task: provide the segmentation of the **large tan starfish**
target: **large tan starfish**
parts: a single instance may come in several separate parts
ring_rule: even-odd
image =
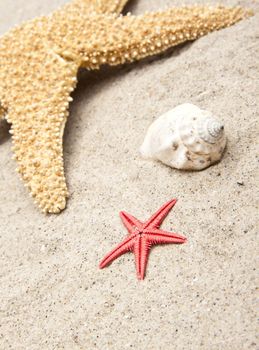
[[[18,165],[18,171],[41,209],[45,212],[57,213],[65,208],[68,193],[64,175],[62,141],[63,133],[68,113],[69,102],[73,99],[69,96],[77,84],[77,73],[80,67],[88,69],[98,69],[102,64],[117,65],[141,59],[147,56],[156,54],[185,41],[193,40],[215,30],[229,26],[249,15],[247,11],[240,8],[210,7],[197,6],[170,9],[164,12],[151,13],[139,17],[118,15],[128,0],[74,0],[50,15],[31,20],[10,31],[0,39],[0,118],[5,118],[11,125],[13,148]]]

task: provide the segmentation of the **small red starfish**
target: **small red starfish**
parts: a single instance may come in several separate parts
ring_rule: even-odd
[[[132,251],[135,256],[137,275],[138,279],[144,279],[150,247],[157,244],[176,243],[185,243],[187,239],[184,237],[177,234],[164,231],[159,229],[163,221],[175,204],[176,204],[177,200],[173,199],[162,206],[156,213],[152,215],[150,219],[143,223],[141,222],[131,215],[124,212],[120,212],[120,216],[129,233],[129,234],[122,242],[103,258],[99,266],[101,269],[105,267],[117,258],[128,251]]]

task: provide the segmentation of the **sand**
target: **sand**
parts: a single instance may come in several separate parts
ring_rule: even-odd
[[[0,350],[47,349],[153,350],[256,349],[255,300],[256,235],[256,124],[258,114],[258,40],[259,30],[258,1],[232,1],[223,3],[243,5],[255,9],[256,16],[231,27],[141,63],[114,69],[104,69],[100,72],[82,73],[73,104],[64,140],[66,173],[71,196],[66,210],[60,215],[44,216],[36,208],[15,171],[16,165],[12,159],[11,144],[7,124],[1,122],[0,131],[0,336]],[[141,159],[138,152],[148,126],[157,117],[182,102],[190,102],[211,111],[224,122],[228,138],[228,146],[223,159],[220,163],[201,172],[183,172],[171,169],[161,164]],[[119,210],[125,210],[144,220],[166,201],[175,197],[180,200],[162,227],[188,236],[188,243],[180,246],[172,245],[154,247],[151,251],[146,279],[140,283],[136,278],[133,254],[124,255],[105,270],[98,270],[98,262],[126,233],[118,217]],[[14,25],[40,14],[47,14],[66,0],[28,0],[0,0],[0,34]],[[178,4],[175,0],[138,0],[127,7],[136,14]]]

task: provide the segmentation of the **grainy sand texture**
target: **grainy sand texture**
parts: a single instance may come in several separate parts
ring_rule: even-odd
[[[256,349],[256,252],[256,136],[258,112],[258,95],[259,1],[231,0],[222,2],[229,5],[240,5],[254,9],[256,15],[231,27],[211,34],[196,41],[171,50],[165,54],[136,64],[93,72],[81,72],[64,139],[66,175],[71,196],[66,210],[59,215],[43,216],[33,203],[15,171],[16,165],[12,159],[11,142],[6,122],[0,123],[0,349],[29,350],[93,350],[160,350],[239,350]],[[152,121],[166,111],[186,101],[211,111],[224,123],[229,142],[222,162],[201,172],[183,172],[171,169],[159,163],[141,159],[138,152],[146,131]],[[145,280],[141,282],[136,279],[134,256],[128,253],[103,270],[98,270],[98,262],[127,234],[117,213],[122,209],[144,220],[165,202],[176,197],[179,201],[162,226],[165,229],[178,232],[188,237],[188,244],[158,246],[152,249]],[[66,0],[0,0],[0,33],[2,34],[14,25],[41,14],[48,14]],[[127,9],[137,14],[183,3],[175,0],[140,0],[131,2]]]

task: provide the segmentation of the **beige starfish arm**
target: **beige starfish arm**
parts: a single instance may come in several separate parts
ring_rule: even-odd
[[[82,39],[75,42],[68,36],[66,39],[66,49],[71,52],[76,52],[77,56],[81,56],[81,65],[89,69],[94,69],[105,63],[115,65],[138,60],[147,56],[159,53],[171,47],[189,40],[193,40],[208,33],[231,25],[242,19],[248,15],[247,11],[240,8],[212,7],[197,7],[176,8],[163,12],[148,14],[140,17],[128,16],[116,18],[113,16],[100,16],[96,21],[94,36],[92,35],[93,29],[90,23],[89,34],[86,28],[83,31],[88,39],[84,44],[82,36],[75,32],[79,29],[74,25],[69,34]]]
[[[83,6],[88,11],[94,11],[98,13],[115,13],[119,14],[121,12],[128,1],[129,0],[75,0],[72,2],[72,6],[76,5],[77,6]]]
[[[30,61],[26,67],[30,70],[33,65],[34,69],[32,74],[28,73],[27,77],[22,81],[17,81],[16,86],[9,99],[7,120],[11,125],[11,133],[12,135],[14,156],[18,163],[17,170],[21,175],[32,196],[43,212],[53,213],[57,213],[64,209],[66,204],[66,198],[68,195],[64,174],[62,140],[66,119],[68,115],[68,106],[71,99],[70,95],[74,88],[76,83],[76,74],[78,69],[78,65],[71,62],[67,62],[51,52],[46,53],[42,52],[37,54],[37,61]]]

